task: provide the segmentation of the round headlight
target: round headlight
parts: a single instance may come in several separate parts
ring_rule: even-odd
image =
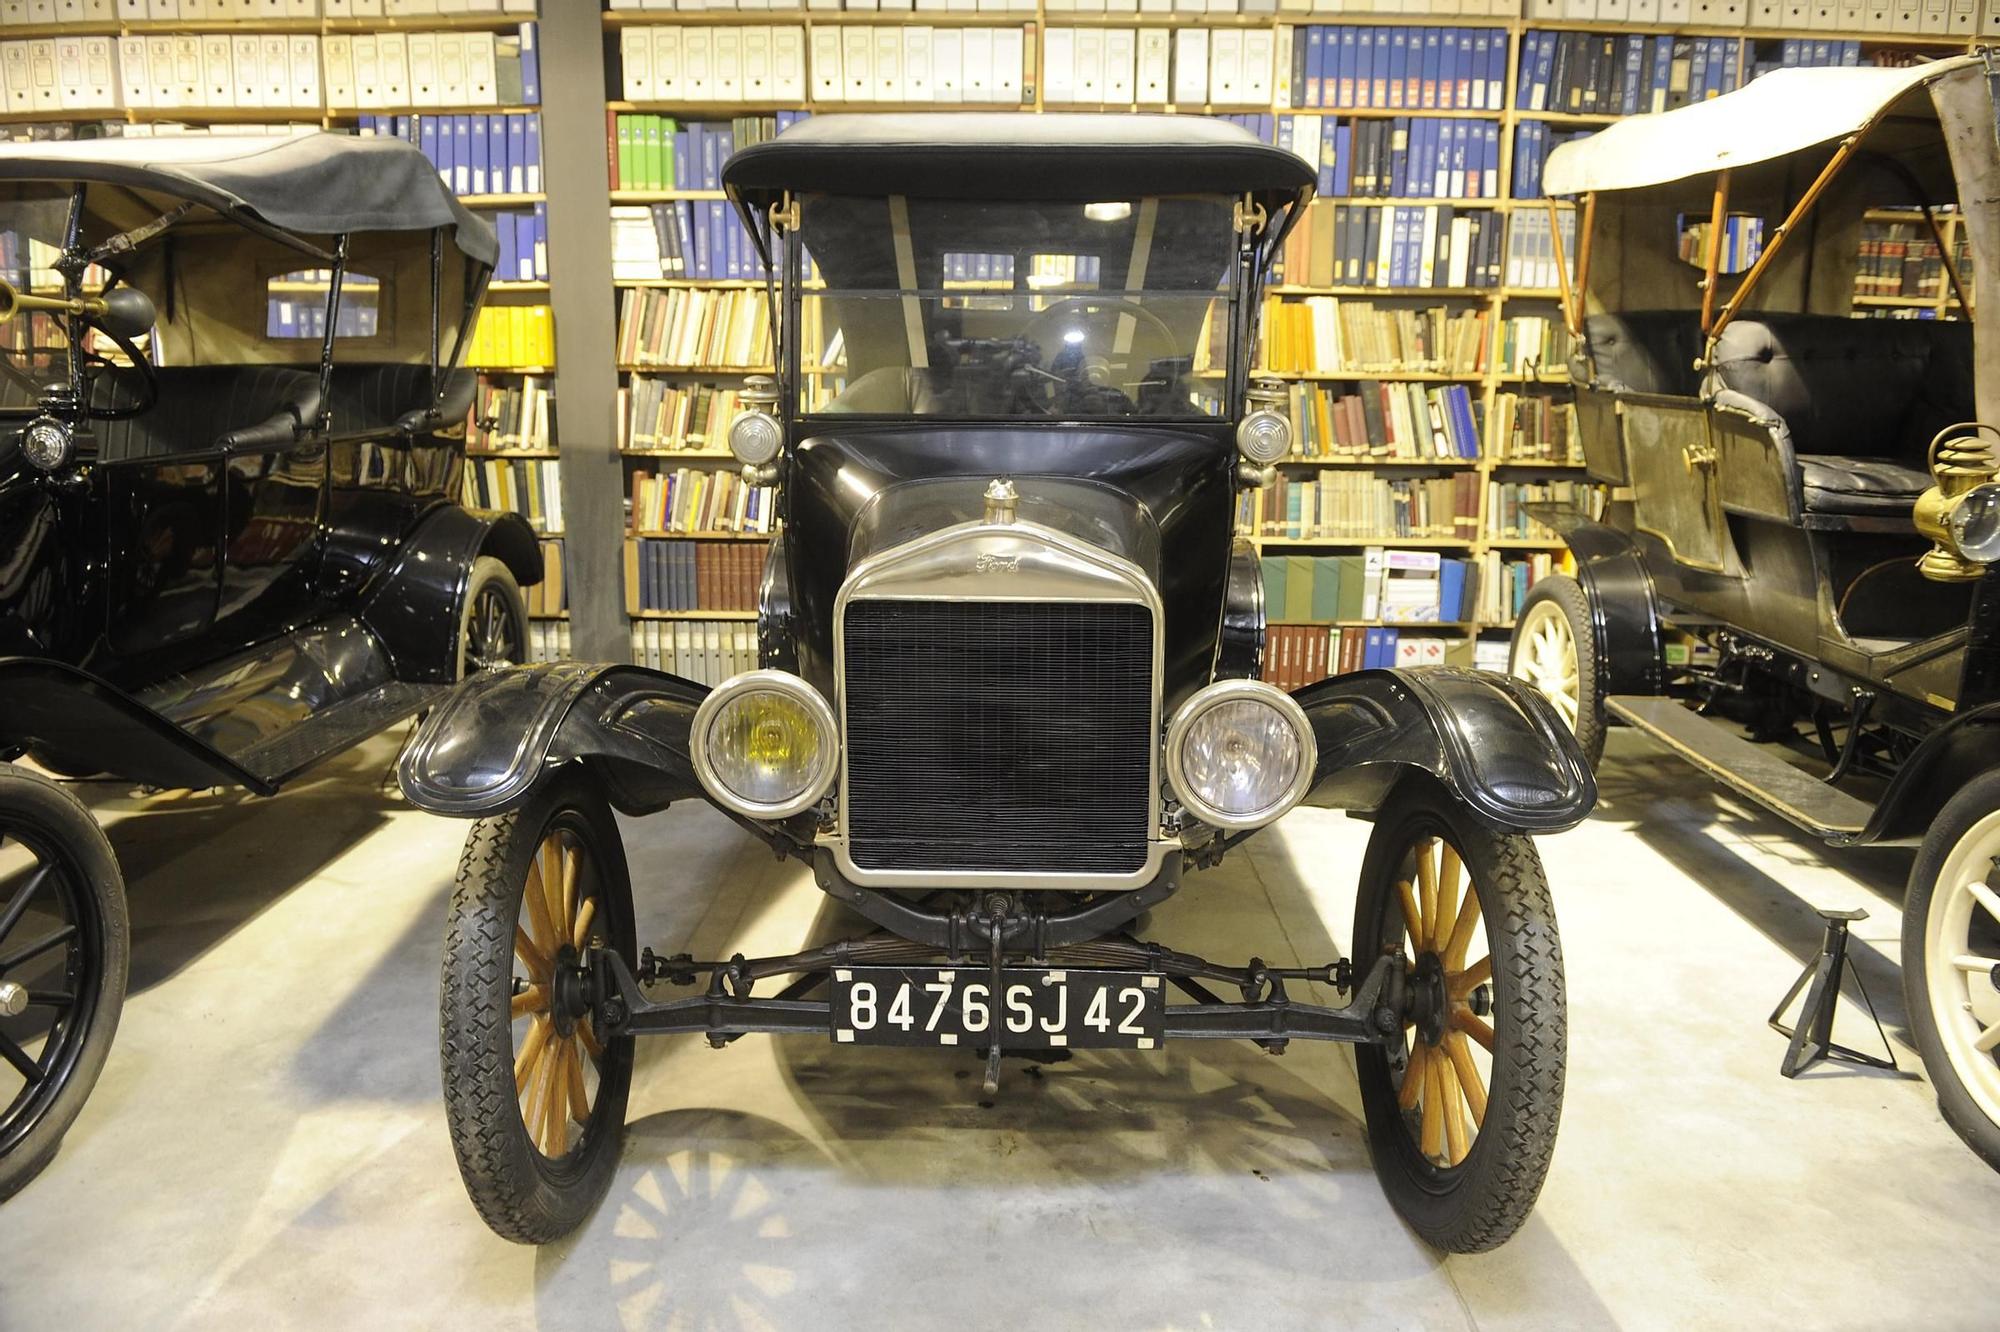
[[[1227,680],[1206,686],[1179,709],[1169,726],[1166,743],[1167,781],[1181,803],[1206,825],[1232,829],[1257,828],[1279,817],[1302,799],[1313,777],[1317,749],[1307,715],[1288,695],[1263,681]]]
[[[729,428],[728,439],[731,452],[743,463],[753,466],[764,466],[776,458],[782,444],[782,431],[774,416],[761,412],[744,412],[738,416]]]
[[[1267,465],[1277,462],[1290,452],[1292,444],[1292,428],[1288,417],[1277,411],[1262,409],[1248,414],[1239,423],[1236,434],[1237,447],[1245,457],[1258,464]]]
[[[1977,487],[1964,495],[1951,511],[1948,524],[1953,543],[1960,555],[1971,561],[1985,563],[2000,561],[2000,484],[1989,483]]]
[[[21,438],[21,451],[30,464],[43,471],[51,472],[59,470],[69,463],[73,450],[73,436],[68,426],[58,419],[44,416],[34,420],[23,430]]]
[[[711,692],[696,712],[690,745],[696,772],[707,792],[726,808],[756,819],[786,818],[813,806],[827,790],[835,774],[838,740],[833,712],[820,694],[800,678],[778,670],[757,670],[733,677]]]

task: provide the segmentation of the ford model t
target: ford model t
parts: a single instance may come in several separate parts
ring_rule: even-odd
[[[452,367],[497,253],[492,229],[460,208],[421,154],[403,143],[314,135],[51,142],[0,147],[0,625],[0,761],[26,757],[42,769],[164,788],[238,787],[266,795],[309,766],[419,711],[464,672],[523,657],[525,613],[517,583],[540,577],[534,535],[519,517],[474,516],[454,503],[472,384]],[[104,1062],[123,996],[127,943],[121,875],[105,836],[73,795],[25,766],[0,762],[0,1198],[19,1187],[53,1154]]]
[[[961,1052],[998,1084],[1002,1056],[1204,1039],[1352,1042],[1380,1179],[1418,1233],[1451,1250],[1490,1248],[1522,1224],[1550,1161],[1563,1080],[1563,975],[1548,891],[1530,834],[1573,826],[1595,798],[1587,763],[1552,707],[1517,680],[1460,670],[1366,671],[1288,694],[1258,679],[1266,623],[1255,551],[1231,533],[1237,497],[1289,449],[1290,425],[1248,375],[1261,276],[1311,191],[1310,167],[1232,126],[1193,117],[975,114],[816,118],[731,158],[722,179],[772,265],[782,374],[729,431],[750,477],[778,487],[781,519],[759,598],[760,668],[711,688],[642,668],[571,663],[497,673],[462,685],[406,750],[401,780],[416,804],[474,818],[447,931],[441,1039],[449,1120],[466,1186],[492,1228],[517,1241],[547,1241],[576,1226],[608,1185],[620,1142],[638,1035],[695,1032],[719,1047],[753,1031]],[[610,810],[639,814],[705,799],[811,873],[874,931],[775,958],[657,957],[634,937],[631,883],[672,884],[668,866],[627,864]],[[1345,808],[1376,820],[1361,875],[1352,956],[1295,967],[1209,959],[1133,937],[1146,911],[1300,802]],[[1309,981],[1346,994],[1343,1007],[1311,1001]]]
[[[1580,574],[1538,583],[1517,623],[1512,668],[1548,692],[1595,757],[1608,718],[1632,724],[1717,779],[1833,845],[1916,844],[1904,915],[1902,954],[1910,1023],[1945,1117],[1986,1160],[2000,1167],[2000,451],[2000,342],[1974,309],[2000,310],[2000,150],[1990,70],[1964,57],[1907,69],[1782,70],[1716,101],[1616,126],[1552,153],[1544,182],[1550,194],[1577,197],[1582,213],[1571,320],[1582,339],[1572,368],[1584,452],[1593,479],[1620,489],[1604,523],[1562,519]],[[1712,648],[1711,660],[1669,666],[1666,652],[1688,638]],[[1880,298],[1884,260],[1911,281],[1910,295]],[[1930,296],[1919,299],[1919,247],[1933,248]],[[1865,318],[1925,305],[1957,318]],[[1751,744],[1725,718],[1751,724]]]

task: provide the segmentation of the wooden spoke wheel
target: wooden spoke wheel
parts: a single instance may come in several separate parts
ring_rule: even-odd
[[[460,668],[461,678],[526,662],[529,619],[525,600],[514,577],[502,561],[484,555],[475,561],[468,583],[461,617]]]
[[[620,1146],[632,1064],[632,1038],[601,1032],[589,963],[591,949],[612,949],[635,964],[630,884],[614,819],[594,787],[581,778],[555,778],[508,815],[476,822],[466,844],[447,933],[441,1028],[446,1107],[460,1169],[476,1208],[499,1235],[525,1243],[547,1243],[581,1224],[609,1185]]]
[[[93,817],[69,792],[37,775],[0,764],[0,1200],[20,1189],[50,1161],[94,1086],[112,1042],[125,991],[129,940],[122,880],[112,850]]]
[[[1531,685],[1547,699],[1575,735],[1593,769],[1603,755],[1606,725],[1602,691],[1598,678],[1595,628],[1588,595],[1576,580],[1565,575],[1548,575],[1534,584],[1516,620],[1510,645],[1509,673]]]
[[[2000,772],[1988,772],[1965,785],[1932,823],[1913,866],[1903,914],[1902,966],[1909,1022],[1944,1118],[1987,1163],[2000,1170]]]
[[[1559,944],[1546,882],[1531,839],[1488,829],[1428,776],[1407,778],[1380,813],[1366,854],[1357,902],[1354,950],[1358,967],[1386,954],[1399,964],[1404,1025],[1388,1046],[1359,1046],[1357,1065],[1376,1169],[1393,1204],[1426,1240],[1450,1252],[1482,1251],[1504,1242],[1526,1219],[1547,1172],[1560,1110],[1565,1052],[1564,990]]]

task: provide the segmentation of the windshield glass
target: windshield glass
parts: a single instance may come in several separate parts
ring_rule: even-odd
[[[1058,204],[817,195],[802,200],[800,236],[819,281],[802,294],[800,410],[806,413],[977,418],[1193,418],[1220,414],[1226,355],[1233,236],[1231,200],[1215,195]]]
[[[21,295],[64,297],[64,280],[54,267],[62,251],[73,193],[65,186],[36,186],[13,187],[0,196],[0,276]],[[65,320],[54,313],[21,309],[0,325],[0,406],[29,407],[35,403],[40,385],[65,380],[69,374]]]

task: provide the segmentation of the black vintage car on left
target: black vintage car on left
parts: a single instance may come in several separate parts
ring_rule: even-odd
[[[457,365],[497,255],[494,230],[460,206],[419,151],[401,142],[319,134],[290,138],[201,136],[7,145],[0,149],[0,1147],[0,1199],[24,1184],[51,1157],[103,1065],[123,994],[127,945],[121,876],[105,835],[71,793],[13,759],[64,775],[103,774],[159,788],[237,787],[267,795],[310,766],[420,711],[463,674],[524,658],[527,621],[519,586],[541,577],[535,535],[519,516],[470,513],[456,502],[473,377]]]

